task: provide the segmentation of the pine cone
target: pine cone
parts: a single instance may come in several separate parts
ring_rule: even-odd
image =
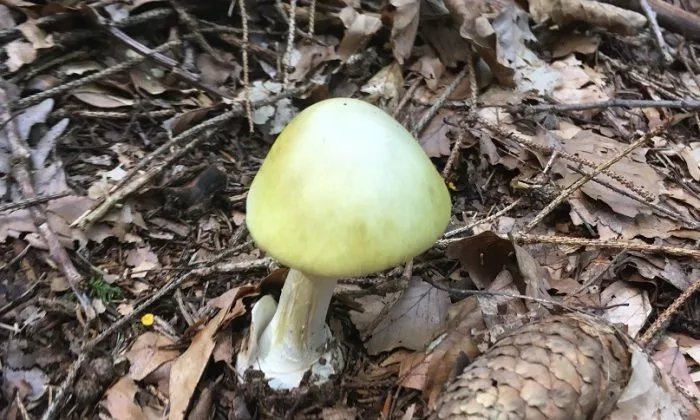
[[[626,335],[610,325],[589,316],[578,314],[548,317],[524,326],[503,336],[486,352],[469,365],[448,384],[438,400],[433,419],[542,419],[553,420],[600,419],[610,413],[629,379],[631,372],[631,355],[628,349],[629,340]]]

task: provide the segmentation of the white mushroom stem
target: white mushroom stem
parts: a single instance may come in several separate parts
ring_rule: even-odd
[[[270,312],[274,307],[266,300],[261,299],[256,305],[266,308],[261,311],[254,310],[248,348],[245,354],[240,354],[237,362],[238,370],[241,374],[250,367],[261,370],[269,381],[270,386],[275,389],[288,389],[297,387],[305,373],[311,368],[314,382],[323,382],[342,365],[342,353],[331,344],[332,335],[325,321],[337,279],[314,278],[294,269],[290,269],[280,296],[280,300],[271,319]]]

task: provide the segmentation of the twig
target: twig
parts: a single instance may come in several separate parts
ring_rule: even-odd
[[[8,97],[4,87],[0,85],[0,117],[11,151],[11,175],[19,187],[23,197],[27,199],[33,199],[37,197],[29,169],[31,154],[28,147],[20,137],[15,121],[11,115]],[[49,225],[45,210],[40,206],[31,206],[29,210],[35,225],[45,240],[51,256],[57,263],[89,320],[95,319],[96,314],[88,298],[82,292],[78,286],[83,279],[80,273],[76,270],[65,249]]]
[[[111,35],[144,57],[149,58],[154,62],[168,68],[176,76],[188,82],[217,97],[221,98],[232,99],[230,96],[216,88],[200,81],[200,77],[182,68],[178,62],[146,46],[135,40],[116,27],[109,26],[108,31]],[[190,38],[197,39],[202,36],[198,31],[189,35]]]
[[[589,247],[613,249],[621,249],[659,254],[666,254],[692,258],[700,260],[700,250],[696,249],[657,245],[652,245],[638,242],[619,240],[606,240],[559,236],[537,235],[522,233],[516,233],[513,238],[521,243],[549,243],[563,245],[573,245]]]
[[[71,193],[67,191],[59,193],[45,196],[39,196],[5,204],[0,205],[0,212],[17,209],[29,207],[50,201],[67,196]]]
[[[206,130],[243,114],[243,105],[238,102],[232,104],[233,109],[199,124],[185,131],[159,147],[141,160],[133,167],[127,173],[121,181],[111,189],[110,196],[97,203],[74,221],[70,226],[75,227],[83,227],[96,221],[106,214],[113,205],[137,190],[154,176],[164,169],[165,163],[156,166],[132,182],[132,177],[162,154],[185,140],[197,136]],[[279,99],[293,95],[301,91],[300,89],[293,89],[253,103],[257,106],[262,106],[275,103]],[[193,146],[189,144],[178,152],[178,157],[190,150]],[[165,162],[173,163],[173,159],[169,159]]]
[[[179,286],[185,281],[195,276],[203,277],[218,272],[230,273],[237,272],[242,272],[269,267],[273,261],[270,257],[240,262],[220,264],[214,266],[193,270],[180,276],[164,286],[128,314],[121,317],[96,337],[82,346],[79,355],[61,384],[59,390],[51,404],[43,415],[41,420],[52,420],[58,415],[57,411],[63,404],[66,395],[66,391],[72,384],[80,367],[85,361],[88,353],[105,339],[139,315],[156,302]]]
[[[531,105],[503,106],[510,112],[522,112],[526,114],[548,111],[574,111],[587,110],[599,108],[625,107],[630,108],[662,108],[685,109],[700,109],[700,100],[689,99],[671,100],[647,100],[625,99],[612,99],[604,101],[563,104],[551,104]]]
[[[664,39],[658,24],[655,11],[652,8],[647,0],[638,0],[641,8],[647,19],[653,35],[654,44],[664,59],[665,64],[670,64],[673,62],[673,58],[669,52],[669,48]]]
[[[461,148],[464,142],[464,132],[460,132],[458,136],[457,140],[453,146],[447,161],[443,170],[442,175],[445,180],[450,180],[457,165],[458,158],[461,154]],[[471,58],[471,54],[468,54],[467,63],[469,70],[470,96],[466,104],[468,114],[474,113],[474,107],[477,102],[478,96],[476,73],[473,60]]]
[[[453,81],[447,86],[440,96],[436,99],[434,104],[430,107],[412,129],[411,132],[414,137],[418,137],[424,128],[437,113],[450,96],[469,73],[470,69],[470,65],[465,65],[463,69],[457,75]]]
[[[56,87],[18,100],[12,107],[14,109],[19,109],[34,105],[46,99],[63,94],[71,90],[116,74],[136,65],[148,59],[148,57],[142,56],[132,58],[114,66],[84,77]],[[168,42],[157,47],[153,51],[158,53],[166,51],[171,48],[180,45],[181,41],[177,40]]]
[[[249,133],[254,133],[254,126],[251,101],[250,98],[250,72],[248,50],[249,41],[248,22],[248,15],[246,9],[244,0],[238,0],[241,15],[243,31],[243,46],[242,50],[243,72],[243,84],[245,108],[249,129]]]
[[[164,169],[170,166],[173,162],[192,150],[207,137],[201,136],[194,139],[179,150],[171,155],[160,165],[155,166],[120,189],[112,193],[102,202],[87,211],[71,224],[72,227],[84,227],[102,218],[114,205],[133,193],[146,184]]]
[[[588,181],[602,172],[603,170],[608,169],[623,158],[644,144],[651,138],[657,135],[668,128],[668,126],[672,123],[673,119],[668,119],[665,123],[643,135],[636,141],[620,152],[611,159],[595,167],[592,172],[582,177],[567,187],[553,200],[532,219],[523,229],[523,233],[530,231],[553,210],[557,207],[570,195]]]
[[[294,45],[294,36],[296,32],[296,16],[297,0],[290,0],[290,11],[288,21],[288,29],[287,44],[284,56],[283,64],[291,67],[291,58]],[[289,84],[289,71],[285,71],[283,79],[285,87]]]
[[[134,119],[149,119],[166,118],[174,116],[177,112],[172,109],[159,110],[143,112],[110,112],[100,111],[72,110],[61,109],[51,113],[49,117],[58,119],[68,117],[103,119],[114,120],[125,120],[130,121]]]
[[[67,395],[66,394],[74,381],[80,369],[87,359],[87,352],[81,352],[78,357],[71,366],[66,376],[59,387],[58,391],[42,416],[40,420],[53,420],[59,414],[58,411],[62,406]]]
[[[479,117],[474,117],[475,121],[506,138],[510,138],[524,146],[543,153],[549,154],[555,152],[554,148],[536,143],[528,139],[514,131],[506,131],[503,127]],[[601,172],[643,197],[649,201],[653,201],[657,198],[645,189],[636,185],[627,179],[612,171],[606,169]],[[596,167],[595,163],[575,155],[570,154],[562,150],[556,150],[557,153],[561,158],[593,168]]]
[[[604,186],[609,189],[651,208],[666,216],[679,221],[685,218],[680,214],[664,208],[654,203],[645,200],[641,197],[621,189],[605,181],[595,178],[590,179],[594,182]],[[586,175],[588,174],[584,171],[571,165],[567,164],[567,168],[580,174],[581,175]],[[700,227],[698,223],[694,221],[690,221],[686,220],[685,222],[687,226],[693,229]]]
[[[466,225],[447,232],[443,235],[443,239],[437,241],[435,246],[442,247],[446,246],[451,243],[460,241],[462,238],[447,239],[459,234],[460,234],[469,230],[476,226],[492,221],[509,211],[519,204],[522,199],[522,196],[515,201],[504,208],[495,213],[490,215],[486,218],[474,221]]]
[[[641,346],[645,347],[649,346],[660,331],[665,328],[671,318],[700,288],[700,276],[695,281],[674,300],[657,318],[654,322],[638,341]]]
[[[311,0],[309,11],[309,17],[308,36],[312,38],[314,37],[315,31],[316,8],[316,0]]]

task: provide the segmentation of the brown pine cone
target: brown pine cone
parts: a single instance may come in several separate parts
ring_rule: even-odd
[[[628,381],[631,371],[627,336],[610,325],[590,316],[569,314],[549,317],[524,326],[503,336],[486,352],[469,365],[448,384],[438,399],[433,419],[542,419],[553,420],[600,419],[610,413]]]

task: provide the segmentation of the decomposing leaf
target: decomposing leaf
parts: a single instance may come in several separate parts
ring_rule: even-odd
[[[230,306],[220,310],[216,316],[207,323],[206,327],[197,333],[192,340],[190,346],[174,363],[171,372],[169,389],[171,405],[169,415],[169,420],[180,420],[184,418],[192,396],[203,372],[208,363],[216,344],[215,335],[230,310]]]
[[[234,80],[238,80],[243,69],[239,64],[234,61],[234,57],[232,53],[221,51],[217,51],[217,59],[213,58],[209,53],[201,53],[197,58],[197,67],[201,73],[201,81],[207,85],[217,87],[222,85],[230,78]]]
[[[612,323],[620,323],[626,325],[629,336],[636,337],[638,333],[645,324],[649,315],[651,314],[652,308],[647,291],[635,287],[630,283],[620,280],[608,286],[601,294],[601,305],[607,308],[603,317]]]
[[[596,1],[584,0],[531,0],[529,4],[530,12],[534,21],[540,24],[550,21],[554,24],[561,25],[578,21],[585,22],[593,26],[599,26],[624,35],[634,35],[647,25],[647,20],[642,14],[606,3]]]
[[[507,269],[513,273],[517,273],[515,251],[512,242],[501,238],[492,232],[487,231],[477,235],[465,238],[450,245],[447,251],[449,257],[458,260],[461,264],[462,268],[468,272],[472,281],[481,289],[486,289],[502,270]]]
[[[0,372],[2,372],[2,380],[0,384],[5,391],[11,395],[14,390],[22,390],[22,395],[27,397],[31,401],[38,401],[44,394],[50,378],[39,368],[32,368],[27,370],[23,369],[15,370],[5,366]]]
[[[438,88],[440,79],[445,71],[445,67],[439,58],[426,55],[422,57],[412,65],[411,69],[422,76],[428,88],[434,91]]]
[[[439,110],[419,136],[419,141],[424,150],[429,157],[433,157],[448,156],[451,151],[451,142],[448,134],[451,129],[451,125],[445,122],[451,117],[455,115],[455,112],[448,108],[444,107]]]
[[[16,40],[10,42],[5,45],[5,51],[7,55],[7,59],[6,64],[10,72],[14,72],[20,69],[25,64],[31,63],[36,59],[37,53],[34,47],[28,42],[21,40]]]
[[[391,114],[403,96],[404,89],[403,87],[404,81],[400,66],[395,62],[384,67],[359,89],[364,93],[370,94],[366,101],[373,103],[380,102],[379,106],[387,112]]]
[[[420,0],[390,0],[390,2],[396,9],[393,16],[393,23],[391,33],[391,39],[393,55],[395,59],[399,64],[403,64],[410,56],[415,40],[419,24]]]
[[[159,95],[163,93],[167,90],[166,86],[155,76],[149,72],[136,68],[131,68],[129,71],[129,75],[133,84],[137,87],[152,95]]]
[[[135,403],[135,398],[138,388],[135,382],[129,376],[125,376],[120,379],[105,392],[105,397],[102,404],[109,412],[112,417],[116,420],[136,420],[145,419],[144,413],[140,406]]]
[[[421,391],[428,402],[429,406],[434,405],[434,401],[442,390],[447,380],[454,370],[455,365],[462,351],[471,361],[481,353],[478,347],[484,338],[476,335],[475,331],[483,331],[485,327],[481,313],[478,309],[478,303],[475,297],[469,297],[455,304],[450,309],[450,318],[445,334],[436,340],[436,345],[428,349],[423,353],[418,353],[402,361],[399,374],[401,386]]]
[[[493,29],[497,36],[498,43],[497,58],[500,63],[506,65],[514,71],[514,79],[519,92],[535,91],[540,94],[546,94],[555,87],[556,75],[543,60],[538,57],[526,44],[537,41],[529,26],[529,15],[515,3],[509,3],[493,21]],[[484,58],[489,64],[492,70],[495,70],[493,64]]]
[[[292,64],[294,67],[294,72],[289,75],[289,79],[293,81],[299,81],[305,79],[323,63],[336,58],[335,47],[332,45],[324,43],[323,45],[315,42],[303,42],[295,48],[292,57]]]
[[[31,44],[35,50],[49,48],[54,46],[53,35],[47,34],[41,29],[40,29],[35,20],[30,19],[17,26],[17,29],[21,31],[24,36]]]
[[[624,149],[626,145],[616,140],[602,136],[588,130],[580,130],[574,136],[567,138],[558,137],[554,140],[559,143],[556,148],[560,147],[568,153],[585,159],[597,165],[606,162]],[[658,196],[662,182],[661,176],[646,162],[645,149],[638,149],[622,159],[611,167],[611,170],[638,186],[642,187],[653,195]],[[615,212],[628,217],[634,217],[639,214],[650,214],[652,210],[647,206],[595,182],[588,182],[581,187],[581,191],[593,199],[602,201],[612,208]],[[578,172],[570,169],[565,161],[559,161],[552,166],[552,171],[564,177],[556,182],[563,188],[574,182],[581,176]],[[621,190],[626,188],[617,181],[601,174],[602,179]],[[558,132],[550,132],[551,135]]]
[[[662,374],[644,350],[636,346],[630,346],[630,351],[632,355],[632,374],[623,393],[617,401],[616,408],[609,416],[609,420],[621,420],[633,418],[660,418],[672,420],[679,420],[684,418],[680,412],[681,406],[679,402],[677,392],[667,375]],[[649,415],[639,417],[643,413],[647,413]]]
[[[514,71],[501,58],[499,50],[501,46],[494,29],[485,15],[488,11],[493,13],[492,6],[488,1],[478,0],[446,0],[445,4],[452,16],[460,25],[459,32],[462,37],[470,41],[479,55],[489,66],[494,76],[502,86],[515,87],[514,77]],[[511,3],[511,7],[518,7]]]
[[[376,15],[357,12],[354,7],[345,7],[340,11],[338,15],[347,30],[343,38],[337,48],[337,54],[340,59],[344,61],[364,48],[375,33],[381,28],[382,24],[380,17]]]
[[[127,252],[127,257],[126,262],[129,266],[133,267],[133,271],[131,275],[132,278],[145,278],[149,270],[160,267],[161,266],[157,255],[148,247],[137,247],[139,248],[132,249]]]
[[[146,332],[138,337],[129,350],[126,355],[130,363],[129,372],[129,376],[134,380],[139,382],[164,363],[174,359],[179,356],[180,351],[164,349],[167,346],[171,346],[175,344],[171,339],[161,334],[153,332]]]
[[[72,95],[78,99],[90,105],[100,108],[109,108],[107,109],[131,106],[136,102],[132,99],[126,98],[115,95],[108,91],[108,90],[93,84],[94,85],[86,85],[72,91]]]
[[[435,288],[418,277],[413,277],[399,299],[393,305],[390,310],[384,313],[381,320],[368,334],[364,344],[369,354],[374,355],[400,347],[415,350],[422,350],[434,337],[435,332],[442,328],[447,318],[450,302],[449,293]]]

